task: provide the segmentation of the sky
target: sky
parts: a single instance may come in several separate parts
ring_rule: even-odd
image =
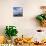
[[[21,14],[23,12],[23,8],[21,7],[14,7],[13,10],[13,14],[17,15],[15,14]]]

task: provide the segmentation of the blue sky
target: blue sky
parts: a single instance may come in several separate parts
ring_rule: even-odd
[[[13,14],[17,15],[15,14],[21,14],[23,12],[23,8],[21,7],[13,7]]]

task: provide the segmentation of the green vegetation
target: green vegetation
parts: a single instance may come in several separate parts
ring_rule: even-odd
[[[36,19],[40,21],[46,20],[46,14],[43,14],[36,16]]]
[[[12,36],[16,36],[18,32],[15,26],[6,26],[5,32],[6,36],[8,36],[10,39]]]

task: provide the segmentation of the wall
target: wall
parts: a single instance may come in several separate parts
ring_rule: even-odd
[[[32,36],[30,35],[36,33],[36,29],[42,29],[46,30],[45,28],[43,28],[39,27],[38,23],[36,21],[35,17],[36,15],[41,13],[41,11],[39,7],[42,5],[46,5],[46,0],[0,0],[0,33],[1,35],[4,34],[4,29],[6,25],[15,25],[17,27],[18,31],[19,31],[18,36],[21,36],[23,34],[25,36]],[[23,17],[13,17],[13,7],[16,6],[23,7]]]

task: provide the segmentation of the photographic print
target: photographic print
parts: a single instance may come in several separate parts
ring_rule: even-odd
[[[21,7],[13,7],[13,16],[16,17],[23,16],[23,8]]]

